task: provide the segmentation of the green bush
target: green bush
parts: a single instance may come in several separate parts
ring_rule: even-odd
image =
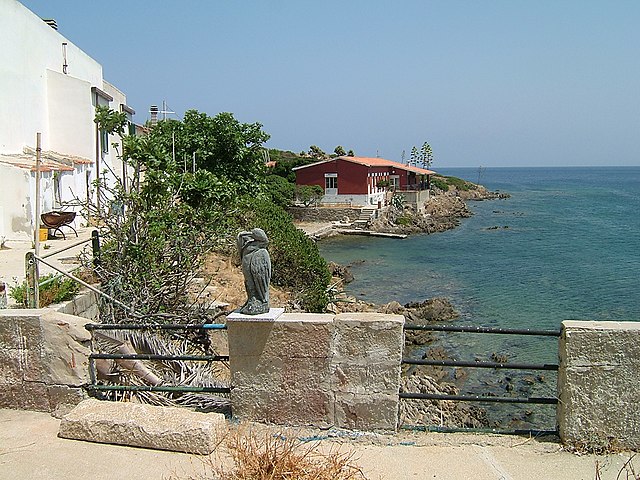
[[[328,302],[326,290],[330,280],[330,275],[326,262],[320,255],[316,244],[294,226],[291,216],[279,206],[267,200],[261,199],[252,199],[247,201],[246,210],[243,216],[241,227],[245,229],[256,227],[262,228],[266,233],[270,241],[269,249],[273,265],[272,280],[274,284],[298,291],[303,308],[310,312],[323,312]]]
[[[453,186],[459,190],[466,191],[470,190],[471,189],[473,184],[457,177],[449,176],[444,177],[447,183],[447,184]]]
[[[439,176],[435,176],[431,178],[430,182],[431,186],[443,191],[448,191],[448,185],[445,179],[445,178]]]
[[[41,283],[48,282],[39,288],[40,308],[45,307],[52,304],[70,300],[79,292],[79,284],[68,278],[57,276],[53,273],[39,278]],[[23,307],[28,307],[27,300],[27,284],[26,280],[21,283],[10,287],[10,297]]]

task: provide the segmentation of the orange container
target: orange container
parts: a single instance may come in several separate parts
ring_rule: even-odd
[[[39,241],[46,241],[48,238],[48,228],[40,228],[39,231]]]

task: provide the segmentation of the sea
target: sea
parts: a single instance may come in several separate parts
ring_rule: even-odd
[[[403,240],[371,237],[341,236],[320,241],[319,247],[324,259],[351,266],[355,280],[347,286],[347,292],[362,300],[381,304],[395,300],[403,304],[435,297],[447,297],[461,316],[454,323],[460,325],[560,330],[562,320],[593,320],[640,321],[640,167],[539,167],[535,168],[443,168],[438,172],[482,184],[491,190],[510,194],[510,198],[467,203],[474,215],[462,220],[459,227],[442,233],[412,235]],[[476,334],[441,334],[438,341],[453,358],[464,360],[490,360],[494,354],[513,362],[557,363],[557,339],[552,337],[534,337]],[[478,394],[499,392],[510,380],[502,377],[498,383],[487,374],[456,382],[464,392]],[[552,381],[532,392],[554,394]]]

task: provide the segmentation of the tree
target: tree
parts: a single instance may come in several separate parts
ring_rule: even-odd
[[[424,142],[420,150],[420,160],[422,164],[423,168],[430,169],[433,159],[433,154],[432,150],[430,146],[427,142]]]
[[[344,148],[340,145],[339,145],[335,147],[334,151],[335,155],[340,156],[345,156],[346,154],[346,152]]]
[[[354,151],[350,149],[347,154],[347,156],[354,157],[355,157],[355,155]]]
[[[243,192],[249,192],[262,182],[265,168],[262,153],[262,145],[271,137],[263,131],[260,123],[241,123],[235,119],[232,113],[221,113],[213,117],[195,110],[185,112],[184,121],[168,120],[156,123],[149,135],[151,141],[160,143],[166,152],[170,152],[177,165],[181,165],[185,171],[191,170],[194,154],[196,168],[210,171],[219,177],[224,177],[237,184]]]
[[[417,166],[418,161],[419,157],[419,153],[417,147],[413,146],[411,151],[410,158],[410,162],[409,164],[413,166]]]
[[[321,148],[315,145],[311,145],[308,154],[313,158],[315,158],[319,160],[325,159],[327,155],[326,154]]]

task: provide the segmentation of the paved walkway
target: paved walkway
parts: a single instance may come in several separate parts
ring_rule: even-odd
[[[7,285],[7,293],[10,286],[20,283],[25,279],[25,256],[27,252],[33,251],[32,241],[7,241],[4,249],[0,249],[0,281]],[[58,238],[45,241],[40,243],[40,254],[43,258],[68,247],[81,241],[90,239],[93,228],[78,228],[78,238],[71,232],[65,229],[66,239]],[[65,271],[70,271],[78,266],[77,257],[83,248],[91,248],[91,241],[63,251],[59,254],[45,259],[48,262]],[[41,276],[54,272],[53,268],[40,263],[39,270]],[[8,302],[10,306],[14,302],[9,297]]]
[[[616,479],[620,470],[631,454],[619,454],[600,457],[589,455],[580,456],[563,451],[557,443],[544,443],[528,438],[492,435],[416,433],[402,433],[395,435],[383,435],[341,436],[320,441],[320,448],[354,452],[357,463],[370,480],[420,479],[527,480],[573,480]],[[202,472],[207,458],[184,454],[86,442],[57,438],[59,420],[44,413],[0,409],[0,479],[14,480],[61,479],[103,479],[134,480],[172,478],[183,479]],[[596,476],[596,465],[600,466],[600,477]],[[624,472],[619,478],[633,478]],[[636,471],[640,471],[640,459],[636,464]],[[321,439],[328,432],[318,432]]]

